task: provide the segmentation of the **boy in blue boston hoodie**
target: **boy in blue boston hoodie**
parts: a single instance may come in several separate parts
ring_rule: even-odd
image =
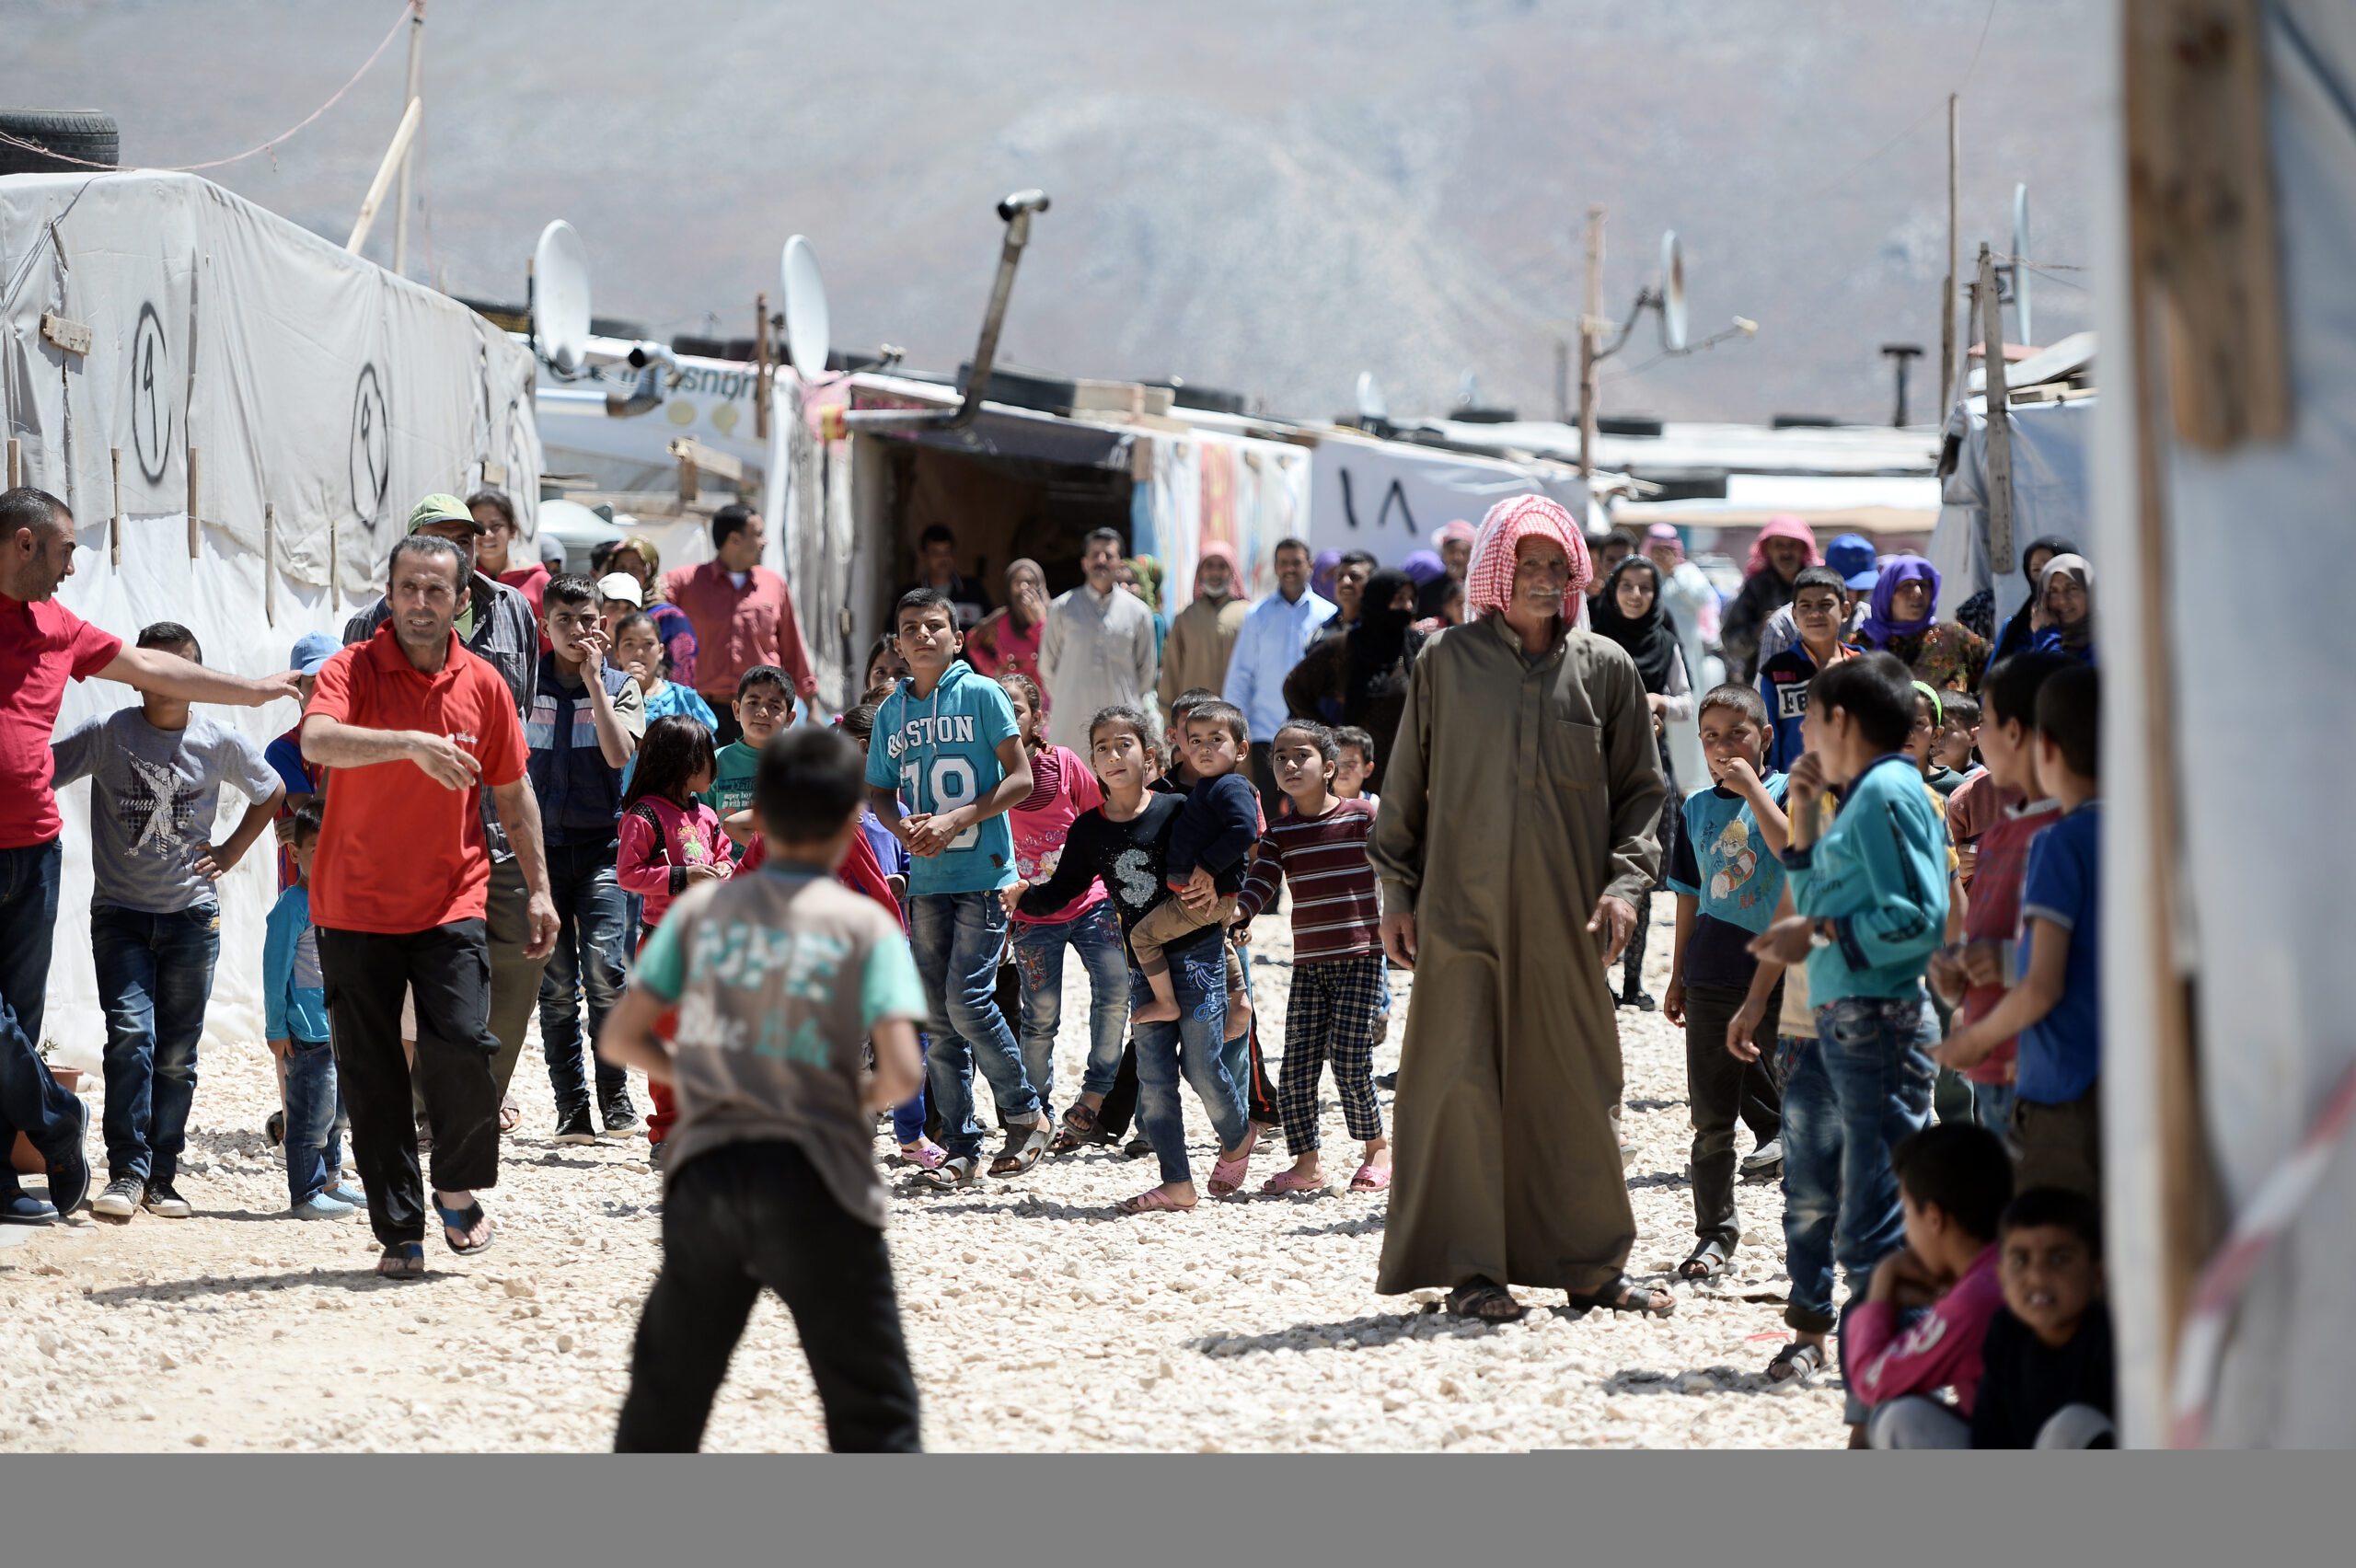
[[[950,1158],[922,1179],[943,1189],[969,1185],[977,1179],[983,1131],[974,1115],[973,1076],[976,1060],[988,1081],[1007,1139],[989,1171],[1003,1177],[1028,1171],[1045,1151],[1052,1130],[1025,1071],[1015,1036],[995,998],[995,978],[1006,940],[1008,915],[997,891],[1018,879],[1007,810],[1027,798],[1034,785],[1011,703],[998,682],[980,675],[959,657],[963,642],[949,599],[938,590],[918,588],[902,596],[895,612],[898,649],[911,670],[877,711],[864,773],[870,802],[880,822],[906,845],[911,857],[907,906],[910,941],[930,1016],[928,1087]]]
[[[1855,1303],[1877,1264],[1904,1245],[1904,1226],[1892,1159],[1894,1146],[1926,1125],[1935,1072],[1927,1053],[1938,1029],[1923,983],[1929,958],[1944,938],[1948,884],[1945,835],[1916,765],[1902,752],[1917,717],[1910,672],[1894,656],[1877,652],[1842,662],[1818,674],[1811,684],[1805,722],[1807,751],[1791,769],[1786,798],[1790,837],[1784,859],[1796,915],[1773,924],[1752,946],[1757,956],[1784,963],[1805,963],[1819,1037],[1795,1065],[1783,1101],[1787,1261],[1792,1285],[1785,1317],[1799,1338],[1783,1355],[1808,1355],[1820,1366],[1824,1335],[1840,1325],[1831,1308],[1834,1248]],[[1819,803],[1829,790],[1841,794],[1837,813],[1826,824]],[[1853,1393],[1846,1412],[1854,1430],[1865,1413]]]

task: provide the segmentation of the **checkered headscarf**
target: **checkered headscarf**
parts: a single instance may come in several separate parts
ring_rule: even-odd
[[[1564,548],[1570,560],[1570,605],[1576,605],[1592,578],[1592,566],[1581,531],[1564,506],[1542,496],[1524,495],[1499,502],[1489,510],[1479,527],[1467,573],[1465,601],[1468,618],[1504,608],[1511,596],[1518,543],[1534,534],[1553,539]]]

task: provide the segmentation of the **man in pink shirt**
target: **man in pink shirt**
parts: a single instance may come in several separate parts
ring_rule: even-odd
[[[52,599],[58,585],[74,571],[74,522],[64,502],[29,485],[0,491],[0,1150],[21,1131],[48,1161],[49,1203],[24,1194],[12,1173],[0,1165],[0,1224],[47,1224],[73,1212],[86,1197],[90,1174],[84,1149],[87,1106],[58,1086],[39,1054],[62,866],[61,820],[52,791],[52,733],[69,679],[104,678],[179,700],[257,707],[282,698],[300,698],[292,672],[252,680],[213,671],[160,649],[126,649],[119,639],[82,620]]]
[[[696,634],[698,650],[696,685],[719,720],[718,744],[728,744],[742,733],[732,709],[744,672],[762,664],[777,664],[791,676],[798,696],[806,700],[815,697],[818,686],[799,628],[791,591],[781,576],[759,564],[765,542],[764,520],[745,505],[727,505],[713,515],[711,525],[716,559],[697,566],[675,569],[664,577],[665,597],[687,616]]]

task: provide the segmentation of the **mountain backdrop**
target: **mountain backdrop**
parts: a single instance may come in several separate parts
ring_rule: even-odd
[[[1649,324],[1604,371],[1607,411],[1738,420],[1792,411],[1876,422],[1889,417],[1888,341],[1923,344],[1915,417],[1931,406],[1945,239],[1945,98],[1963,91],[1962,237],[1966,270],[1981,238],[2009,250],[2014,183],[2032,189],[2036,335],[2046,343],[2092,323],[2085,192],[2099,103],[2091,7],[2081,0],[430,0],[410,273],[470,297],[521,301],[532,242],[549,217],[570,218],[592,249],[597,312],[673,332],[750,335],[755,290],[775,291],[780,243],[807,232],[826,268],[837,346],[904,345],[914,366],[952,370],[969,352],[998,247],[997,197],[1035,184],[1052,193],[1017,285],[1002,354],[1022,365],[1109,378],[1184,378],[1244,393],[1267,410],[1325,417],[1349,408],[1357,372],[1374,371],[1396,416],[1445,413],[1469,369],[1485,403],[1554,411],[1554,344],[1579,309],[1585,209],[1609,207],[1606,311],[1619,317],[1657,272],[1661,231],[1683,236],[1694,338],[1751,317],[1758,337],[1663,361]],[[124,162],[163,167],[225,157],[287,129],[345,83],[398,14],[387,0],[0,0],[16,107],[107,110],[121,121]],[[399,112],[406,38],[397,38],[342,100],[282,146],[208,177],[341,242]],[[367,249],[389,261],[393,222],[384,214]]]

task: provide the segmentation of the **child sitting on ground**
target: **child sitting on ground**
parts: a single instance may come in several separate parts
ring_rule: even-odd
[[[1332,793],[1344,800],[1364,800],[1370,808],[1379,809],[1379,797],[1371,789],[1379,766],[1373,736],[1362,727],[1344,726],[1333,731],[1338,753]]]
[[[1951,1446],[1923,1439],[1961,1427],[1975,1409],[1982,1377],[1982,1342],[2002,1304],[1996,1235],[2012,1190],[2009,1159],[1999,1138],[1969,1124],[1945,1123],[1913,1135],[1891,1151],[1903,1209],[1905,1245],[1877,1267],[1865,1301],[1852,1309],[1844,1335],[1842,1369],[1851,1390],[1869,1407],[1868,1445],[1878,1449]],[[1943,1388],[1954,1390],[1952,1407],[1936,1397]],[[1909,1326],[1900,1316],[1919,1309],[1923,1313]]]
[[[791,720],[795,699],[791,677],[779,666],[764,664],[753,667],[741,675],[732,710],[742,732],[741,738],[718,748],[713,757],[713,777],[706,791],[707,801],[722,822],[749,808],[761,747]],[[732,859],[741,857],[742,850],[731,845],[728,851]]]
[[[1137,1023],[1174,1021],[1180,1015],[1163,949],[1191,932],[1232,922],[1249,853],[1261,834],[1256,795],[1248,779],[1235,770],[1248,746],[1248,724],[1241,709],[1221,700],[1202,704],[1186,714],[1181,737],[1194,781],[1172,834],[1167,860],[1167,886],[1174,894],[1128,929],[1130,950],[1149,988],[1150,999],[1133,1012]],[[1229,995],[1225,1039],[1240,1038],[1250,1027],[1251,999],[1231,951],[1227,957]]]
[[[337,1129],[345,1113],[329,1039],[329,1025],[309,905],[309,876],[324,813],[324,802],[314,793],[295,810],[289,841],[297,877],[279,896],[267,919],[264,952],[265,1039],[273,1056],[282,1065],[287,1113],[284,1151],[292,1215],[303,1220],[349,1217],[364,1201],[364,1193],[343,1180],[341,1139]]]
[[[817,1382],[831,1448],[839,1451],[916,1451],[919,1411],[883,1235],[888,1203],[871,1152],[872,1113],[907,1099],[919,1080],[914,1026],[927,1009],[907,942],[886,911],[834,882],[829,874],[857,832],[863,761],[840,735],[804,727],[765,747],[754,790],[767,856],[760,870],[733,880],[710,879],[681,898],[642,949],[634,983],[608,1020],[600,1054],[670,1086],[679,1113],[664,1186],[663,1264],[641,1315],[615,1447],[623,1452],[695,1451],[759,1288],[774,1289],[791,1313]],[[654,1026],[665,1009],[677,1009],[676,1038],[665,1043]],[[862,1072],[862,1042],[872,1042],[875,1069]]]
[[[2089,1198],[2059,1189],[2040,1188],[2021,1193],[2005,1209],[2000,1228],[2000,1274],[2005,1308],[1991,1323],[1982,1348],[1982,1376],[1969,1429],[1971,1448],[2115,1448],[2115,1377],[2111,1328],[2104,1295],[2099,1211]]]
[[[1748,1061],[1727,1050],[1727,1025],[1747,1002],[1760,961],[1749,952],[1750,941],[1771,924],[1782,897],[1784,778],[1765,766],[1772,731],[1764,700],[1750,685],[1727,684],[1710,690],[1695,713],[1701,745],[1714,784],[1687,797],[1666,882],[1677,900],[1674,954],[1662,1014],[1685,1031],[1690,1111],[1693,1132],[1691,1159],[1696,1247],[1677,1270],[1689,1282],[1715,1278],[1725,1272],[1742,1232],[1735,1195],[1737,1121],[1747,1123],[1761,1148],[1780,1137],[1780,1093],[1756,1053]],[[1761,1015],[1780,1007],[1780,994],[1772,987],[1761,999]]]
[[[1279,1089],[1280,1113],[1294,1166],[1270,1179],[1261,1191],[1274,1194],[1325,1190],[1317,1124],[1320,1071],[1330,1063],[1348,1133],[1364,1144],[1363,1162],[1349,1181],[1351,1192],[1380,1192],[1389,1185],[1392,1161],[1371,1077],[1372,1048],[1382,1034],[1386,963],[1380,938],[1380,885],[1366,849],[1376,812],[1367,801],[1340,798],[1332,789],[1340,747],[1335,733],[1314,722],[1292,720],[1276,731],[1270,757],[1277,782],[1294,809],[1268,828],[1235,907],[1238,934],[1276,901],[1288,872],[1293,877],[1294,961]]]
[[[2020,896],[2024,932],[2014,986],[1988,1014],[1951,1037],[1937,1052],[1941,1062],[1960,1070],[1984,1061],[2006,1037],[2018,1036],[2016,1093],[2010,1127],[2021,1186],[2061,1186],[2099,1202],[2101,1193],[2099,891],[2100,885],[2099,674],[2094,666],[2079,665],[2052,674],[2037,691],[2034,749],[2037,786],[2058,801],[2063,813],[2029,846]]]

